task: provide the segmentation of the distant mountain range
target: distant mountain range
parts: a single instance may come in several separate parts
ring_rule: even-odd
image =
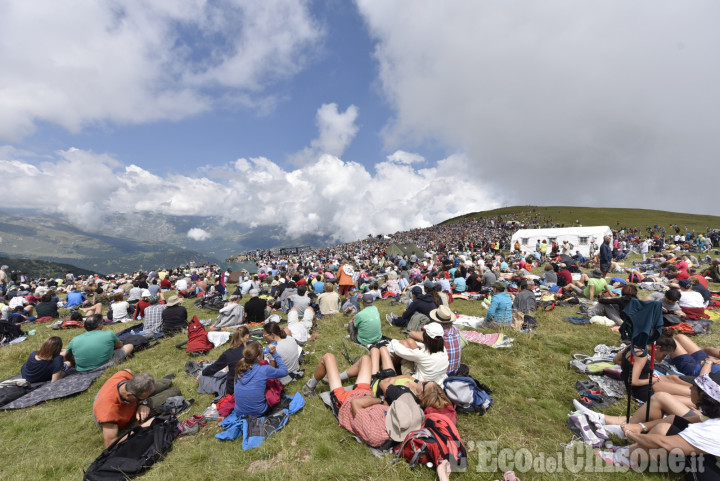
[[[96,272],[80,268],[73,265],[59,263],[41,260],[22,258],[16,258],[0,257],[0,264],[9,266],[9,271],[19,271],[28,274],[30,279],[53,278],[51,279],[64,278],[66,273],[70,271],[77,275],[91,275]]]
[[[192,261],[198,264],[220,262],[229,257],[252,249],[305,245],[319,246],[328,244],[330,240],[317,236],[308,236],[292,239],[287,238],[279,227],[264,227],[253,228],[237,223],[224,223],[218,218],[207,216],[170,216],[159,214],[137,213],[108,216],[103,220],[101,229],[91,231],[81,229],[56,216],[34,213],[0,213],[0,256],[43,260],[67,264],[99,273],[129,272],[182,265]],[[202,229],[210,236],[204,240],[196,240],[188,237],[188,231],[193,228]]]

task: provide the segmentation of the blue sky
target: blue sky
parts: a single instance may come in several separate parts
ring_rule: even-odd
[[[304,148],[318,132],[313,120],[318,107],[325,103],[337,103],[340,110],[356,104],[360,113],[358,123],[361,127],[355,139],[345,152],[344,158],[372,167],[377,160],[393,152],[387,152],[379,134],[391,112],[376,81],[377,66],[372,57],[373,45],[357,9],[349,2],[334,0],[326,2],[315,2],[309,5],[311,13],[323,30],[323,41],[310,51],[306,68],[295,75],[270,86],[264,93],[279,97],[277,106],[267,113],[241,107],[219,108],[175,122],[154,122],[131,125],[106,124],[90,126],[75,134],[53,124],[41,123],[35,133],[17,143],[19,148],[51,152],[73,146],[98,152],[108,152],[120,159],[139,164],[156,173],[163,173],[166,168],[189,170],[203,164],[225,163],[240,157],[264,156],[282,163],[292,154]]]
[[[689,184],[682,203],[663,189],[670,172],[691,166],[695,173],[715,168],[720,149],[716,131],[720,92],[720,33],[712,21],[720,12],[720,5],[710,0],[680,4],[669,0],[627,2],[496,0],[413,1],[393,0],[321,1],[289,0],[97,1],[8,0],[0,5],[0,167],[13,178],[3,206],[35,208],[60,215],[87,229],[102,226],[102,216],[116,212],[156,212],[170,214],[212,214],[254,225],[281,225],[288,234],[321,233],[342,240],[432,224],[459,214],[511,204],[626,206],[718,214],[718,208],[699,194],[714,188],[711,176],[682,176]]]

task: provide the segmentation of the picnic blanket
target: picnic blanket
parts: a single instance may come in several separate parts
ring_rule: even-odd
[[[242,437],[242,450],[257,448],[272,434],[282,429],[286,425],[290,415],[297,413],[305,406],[305,400],[299,392],[292,397],[286,396],[275,406],[270,414],[261,417],[249,416],[238,416],[233,412],[220,423],[223,431],[215,435],[218,440],[232,440]]]
[[[493,333],[485,334],[474,331],[460,331],[460,333],[467,341],[489,346],[496,349],[501,348],[511,347],[513,343],[513,339],[501,333]]]
[[[65,397],[80,393],[86,391],[95,379],[102,375],[105,370],[111,365],[109,363],[92,370],[70,374],[54,383],[49,382],[33,384],[33,389],[23,396],[8,404],[0,408],[4,410],[17,409],[30,407],[42,402]],[[14,379],[21,378],[19,374],[9,379]]]

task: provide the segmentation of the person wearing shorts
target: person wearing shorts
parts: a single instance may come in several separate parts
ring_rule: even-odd
[[[385,415],[389,408],[378,398],[374,396],[371,386],[372,375],[379,370],[380,360],[380,351],[376,348],[372,348],[369,354],[364,356],[341,376],[334,354],[326,353],[318,365],[312,378],[303,388],[301,392],[305,395],[313,395],[318,382],[326,376],[331,390],[330,396],[333,409],[337,414],[339,425],[359,437],[365,443],[373,447],[382,446],[389,438],[385,424]],[[342,385],[342,377],[347,378],[354,375],[358,376],[352,390],[346,390]],[[389,355],[383,362],[385,366],[393,366]]]
[[[690,376],[696,376],[709,372],[720,372],[720,349],[714,348],[701,348],[685,335],[680,334],[674,337],[665,335],[658,339],[657,344],[660,360],[665,356],[670,356],[670,363],[678,369],[682,374]]]

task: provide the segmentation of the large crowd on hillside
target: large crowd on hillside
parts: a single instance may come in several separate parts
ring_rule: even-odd
[[[517,313],[532,314],[540,297],[562,302],[574,298],[588,303],[589,316],[604,316],[620,326],[626,319],[625,307],[637,299],[637,286],[657,292],[647,298],[658,302],[669,323],[703,319],[715,301],[709,283],[720,283],[720,262],[710,256],[720,239],[715,229],[700,233],[674,226],[615,227],[613,235],[602,239],[593,255],[585,257],[562,243],[544,242],[529,251],[511,243],[512,234],[519,228],[565,227],[539,215],[522,219],[509,216],[471,219],[323,248],[288,253],[260,249],[244,254],[256,262],[257,270],[237,272],[214,265],[188,266],[140,273],[76,277],[70,272],[56,279],[32,279],[3,265],[0,271],[2,322],[18,325],[68,317],[82,323],[86,332],[73,338],[64,350],[59,336],[51,337],[18,368],[29,382],[56,382],[64,376],[120,362],[133,352],[133,344],[123,343],[112,331],[102,329],[105,323],[143,321],[143,335],[170,337],[189,328],[185,298],[220,298],[222,306],[210,327],[211,332],[231,331],[231,345],[211,366],[191,366],[189,373],[197,378],[199,391],[216,394],[218,400],[234,395],[232,411],[237,416],[261,416],[271,409],[266,395],[270,380],[277,379],[281,388],[303,377],[301,362],[303,346],[317,338],[315,329],[324,316],[346,315],[348,337],[368,350],[342,373],[333,353],[326,353],[298,391],[312,397],[323,380],[330,386],[330,405],[340,425],[374,448],[397,446],[411,432],[432,422],[455,426],[458,421],[454,400],[446,390],[446,379],[474,374],[462,360],[462,341],[453,304],[456,299],[488,299],[483,327],[502,328],[513,324]],[[720,456],[720,437],[720,364],[720,352],[710,347],[703,349],[679,336],[662,340],[660,352],[684,374],[657,383],[654,422],[643,424],[638,418],[614,432],[634,442],[629,448],[603,455],[608,462],[629,463],[634,451],[666,446],[665,437],[686,453],[704,453],[710,461],[703,466],[717,475],[713,456]],[[145,373],[135,374],[124,369],[106,381],[95,401],[93,411],[107,447],[133,422],[147,423],[152,413],[146,402],[164,383]],[[617,359],[637,389],[650,374],[637,361],[646,357],[640,352],[626,352]],[[382,319],[375,303],[384,299],[403,308],[402,312]],[[618,421],[580,407],[586,418],[602,425],[622,424]],[[433,464],[442,480],[448,477],[452,460],[447,457]],[[386,336],[389,326],[402,327],[406,337],[397,340]],[[250,328],[260,326],[265,347],[250,338]],[[634,266],[623,261],[630,252],[639,254]],[[342,385],[352,379],[349,390]]]

